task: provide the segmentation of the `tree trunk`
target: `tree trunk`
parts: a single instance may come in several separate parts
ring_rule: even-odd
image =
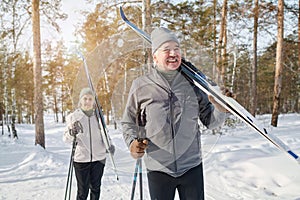
[[[218,53],[217,58],[218,72],[219,72],[218,76],[217,83],[225,86],[226,81],[225,79],[226,61],[226,48],[227,36],[226,32],[227,16],[227,0],[224,0],[222,10],[222,17],[221,22],[220,35],[218,43]]]
[[[213,66],[213,76],[212,76],[215,81],[217,77],[217,33],[216,29],[217,25],[216,15],[217,11],[217,0],[213,0],[213,10],[214,8],[213,17],[213,42],[214,40],[213,45],[213,61],[214,59]]]
[[[276,61],[275,74],[274,90],[273,103],[273,107],[271,123],[272,126],[277,127],[278,117],[279,114],[280,96],[282,85],[282,71],[283,67],[282,58],[283,40],[284,28],[284,0],[279,0],[278,3],[278,17],[277,21],[278,25],[277,31],[278,29],[277,38]]]
[[[13,7],[12,19],[13,31],[12,29],[13,48],[13,54],[16,55],[18,39],[19,39],[19,36],[17,36],[16,29],[17,29],[16,27],[18,23],[18,19],[16,15],[17,13],[17,1],[13,1]],[[18,138],[17,134],[17,130],[15,128],[16,110],[16,90],[15,85],[11,87],[11,101],[12,105],[11,108],[11,113],[12,123],[11,125],[13,134],[13,138]],[[11,79],[13,80],[15,79],[16,63],[16,62],[15,57],[12,63],[10,73],[11,71]]]
[[[42,80],[41,59],[41,52],[40,31],[40,23],[39,4],[39,0],[32,0],[32,20],[33,42],[33,52],[34,56],[33,61],[34,89],[34,93],[35,127],[35,145],[39,144],[41,147],[45,148],[44,124],[43,117],[43,106],[42,85]]]
[[[251,88],[251,92],[250,99],[251,97],[250,106],[250,111],[253,116],[255,116],[256,112],[257,104],[257,37],[258,27],[259,9],[259,0],[255,0],[254,4],[254,21],[253,40],[253,58],[252,65]]]
[[[142,0],[142,28],[145,32],[149,33],[152,31],[150,30],[151,24],[151,9],[150,11],[151,4],[151,0]],[[145,48],[147,47],[146,43],[148,42],[144,41],[144,47],[145,63],[147,67],[147,70],[149,73],[152,67],[152,53],[150,48]],[[145,73],[144,69],[142,73],[145,74],[146,72]]]
[[[298,80],[300,80],[300,0],[299,0],[298,5]],[[300,111],[299,108],[299,101],[300,95],[298,91],[298,94],[296,98],[295,109],[296,112],[299,112]]]
[[[57,96],[55,92],[54,90],[53,94],[54,106],[54,110],[53,108],[55,116],[54,119],[55,117],[55,122],[58,122],[59,121],[58,116],[58,109],[59,111],[57,100]]]

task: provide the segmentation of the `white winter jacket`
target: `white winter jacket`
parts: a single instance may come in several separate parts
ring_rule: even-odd
[[[66,119],[67,126],[62,139],[66,142],[73,142],[74,137],[70,135],[70,129],[72,128],[72,124],[77,121],[82,124],[83,131],[82,133],[78,133],[76,137],[77,139],[77,144],[74,156],[74,162],[90,162],[104,160],[106,157],[106,150],[104,142],[101,135],[101,129],[97,120],[95,114],[89,117],[80,109],[76,109],[73,113],[69,114]]]

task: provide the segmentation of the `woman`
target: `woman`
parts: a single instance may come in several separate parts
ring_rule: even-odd
[[[83,200],[87,199],[90,189],[90,200],[99,200],[100,196],[100,192],[101,180],[103,175],[106,157],[106,150],[105,145],[103,139],[101,135],[101,129],[99,123],[95,114],[94,106],[95,100],[93,93],[89,88],[83,88],[80,93],[79,100],[79,108],[74,111],[74,112],[67,116],[67,125],[66,130],[64,134],[64,141],[72,142],[76,135],[76,143],[77,143],[74,155],[73,160],[77,182],[77,200]],[[112,144],[110,150],[113,154],[114,150],[114,147]]]

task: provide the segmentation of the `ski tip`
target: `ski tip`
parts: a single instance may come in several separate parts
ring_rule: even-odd
[[[123,20],[127,20],[127,19],[124,12],[122,8],[122,6],[120,6],[120,13],[121,17]]]

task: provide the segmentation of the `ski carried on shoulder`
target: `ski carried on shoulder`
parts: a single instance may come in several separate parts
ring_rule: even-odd
[[[87,64],[84,56],[80,53],[78,53],[81,58],[82,58],[86,75],[87,77],[89,87],[91,90],[95,99],[95,103],[96,107],[95,111],[97,119],[102,130],[101,129],[101,133],[105,146],[107,152],[108,152],[117,180],[119,180],[119,179],[115,163],[113,156],[113,154],[110,149],[111,145],[112,145],[110,140],[108,136],[108,132],[104,118],[103,111],[102,113],[102,108],[96,93],[94,89],[92,81],[89,73]]]
[[[182,59],[181,68],[182,72],[187,76],[190,81],[208,95],[212,95],[218,103],[228,110],[232,114],[234,115],[265,138],[279,149],[289,154],[288,155],[295,160],[300,164],[300,160],[299,156],[295,153],[284,143],[278,138],[274,134],[268,133],[267,129],[262,126],[255,117],[250,114],[245,108],[232,98],[223,95],[216,83],[209,79],[198,69],[192,64],[184,59]],[[134,24],[128,20],[123,11],[122,7],[120,7],[120,14],[123,21],[140,36],[144,39],[151,44],[151,39],[149,35],[140,29]]]

